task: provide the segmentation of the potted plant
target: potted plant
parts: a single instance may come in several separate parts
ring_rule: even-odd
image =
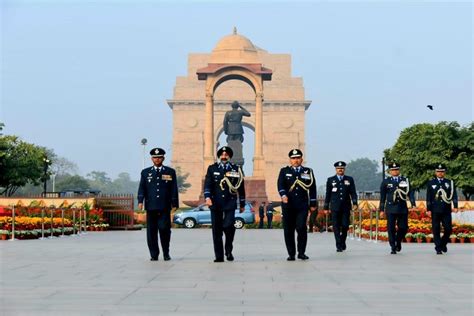
[[[407,243],[411,243],[413,236],[413,234],[409,232],[405,235],[405,238],[407,242]]]
[[[419,232],[415,234],[414,237],[417,241],[417,243],[422,243],[423,241],[423,237],[424,239],[425,235],[426,234]]]
[[[464,233],[459,233],[458,235],[457,233],[458,240],[459,238],[460,243],[464,243],[466,238],[468,237],[468,234]]]
[[[7,230],[0,230],[0,239],[3,240],[7,240],[9,238],[10,232]]]
[[[431,234],[426,235],[426,241],[427,243],[431,243],[433,238],[434,238],[433,234],[429,233]]]
[[[456,243],[457,237],[457,235],[453,234],[451,234],[450,237],[451,243]]]
[[[469,233],[468,236],[470,243],[474,243],[474,233]]]

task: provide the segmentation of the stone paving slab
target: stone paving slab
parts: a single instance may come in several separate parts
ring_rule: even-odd
[[[436,256],[432,244],[404,244],[402,253],[390,256],[388,244],[353,240],[348,240],[348,251],[336,254],[333,235],[324,233],[309,234],[307,254],[311,260],[287,262],[282,230],[237,230],[234,246],[235,262],[213,263],[211,229],[173,229],[170,261],[149,262],[145,231],[92,232],[80,237],[69,237],[46,240],[0,241],[0,273],[1,315],[244,315],[402,315],[473,315],[474,285],[473,269],[474,247],[470,244],[450,244],[448,255]]]

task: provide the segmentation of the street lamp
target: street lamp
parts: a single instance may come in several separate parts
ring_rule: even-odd
[[[55,183],[56,173],[53,172],[51,175],[52,179],[52,192],[55,192]]]
[[[147,139],[145,138],[144,137],[141,141],[141,145],[143,145],[143,154],[142,169],[146,168],[145,167],[145,148],[147,144]]]
[[[43,196],[46,197],[47,187],[47,175],[48,167],[50,163],[50,160],[45,156],[44,158],[43,156],[43,160],[44,166],[43,164],[44,170],[44,175],[43,192]]]

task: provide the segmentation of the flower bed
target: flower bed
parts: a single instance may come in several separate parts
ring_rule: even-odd
[[[431,219],[428,217],[423,217],[420,219],[415,219],[409,218],[408,223],[409,228],[404,240],[408,242],[416,242],[421,243],[428,242],[428,243],[433,241],[432,229],[431,224]],[[474,243],[474,225],[453,223],[453,231],[450,237],[452,242],[464,243],[466,242]],[[362,238],[370,238],[370,230],[372,229],[372,238],[375,239],[375,219],[372,220],[372,227],[370,225],[370,219],[364,219],[362,222]],[[378,235],[378,239],[383,241],[388,240],[387,225],[387,219],[379,219]],[[358,228],[356,226],[356,232],[358,232]]]

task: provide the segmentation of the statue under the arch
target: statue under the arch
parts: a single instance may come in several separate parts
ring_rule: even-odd
[[[244,165],[244,162],[242,146],[244,139],[243,135],[244,133],[242,122],[243,116],[250,117],[251,115],[244,107],[240,105],[238,101],[234,101],[231,106],[232,106],[232,110],[226,112],[224,118],[223,122],[224,132],[227,136],[227,145],[233,149],[234,154],[232,160],[236,164],[242,166]]]

